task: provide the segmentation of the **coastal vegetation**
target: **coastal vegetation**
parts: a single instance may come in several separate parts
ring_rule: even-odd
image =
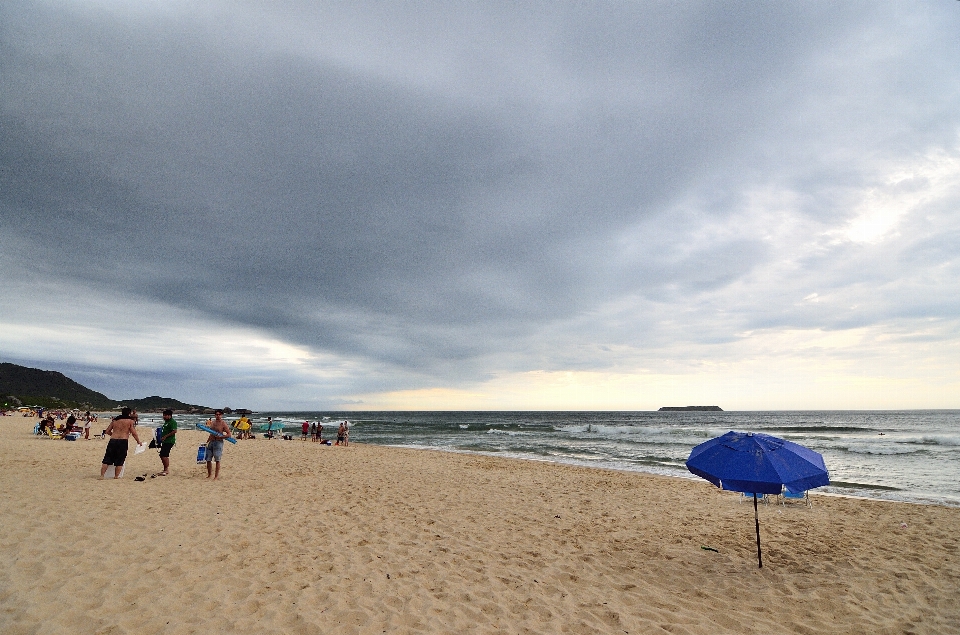
[[[171,398],[154,396],[137,399],[112,399],[79,383],[59,372],[27,367],[11,363],[0,363],[0,406],[7,408],[26,406],[41,407],[47,409],[115,410],[123,406],[128,406],[142,412],[158,411],[169,408],[179,412],[202,413],[213,410],[205,406],[190,404]]]

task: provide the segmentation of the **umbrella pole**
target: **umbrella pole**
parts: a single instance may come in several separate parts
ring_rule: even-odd
[[[762,568],[762,558],[760,538],[760,528],[758,514],[758,508],[757,497],[756,493],[753,494],[754,502],[755,517],[756,529],[757,545],[758,557],[758,564],[759,568]]]

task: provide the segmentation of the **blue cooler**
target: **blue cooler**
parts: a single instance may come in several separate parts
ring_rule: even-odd
[[[81,434],[78,432],[71,432],[65,435],[65,440],[70,441],[75,441],[80,438]]]

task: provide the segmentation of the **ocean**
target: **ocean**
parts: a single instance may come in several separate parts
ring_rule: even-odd
[[[346,418],[350,423],[350,441],[369,444],[482,454],[693,478],[683,465],[693,446],[731,430],[767,433],[798,443],[823,454],[832,484],[817,490],[835,494],[960,507],[960,411],[931,410],[927,411],[783,411],[761,412],[295,412],[257,413],[251,417],[256,431],[265,427],[267,415],[283,422],[287,433],[299,435],[303,420],[325,422],[324,438],[335,436],[337,422]],[[177,416],[183,428],[191,428],[206,417]],[[159,415],[143,415],[141,425],[159,425]]]

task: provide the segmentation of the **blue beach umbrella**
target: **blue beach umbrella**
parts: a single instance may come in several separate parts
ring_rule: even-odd
[[[754,494],[754,503],[759,565],[762,569],[762,561],[757,503],[757,494],[780,494],[784,487],[796,493],[829,484],[829,477],[823,458],[820,454],[798,444],[765,434],[732,431],[694,447],[686,463],[690,472],[707,480],[725,490]]]

